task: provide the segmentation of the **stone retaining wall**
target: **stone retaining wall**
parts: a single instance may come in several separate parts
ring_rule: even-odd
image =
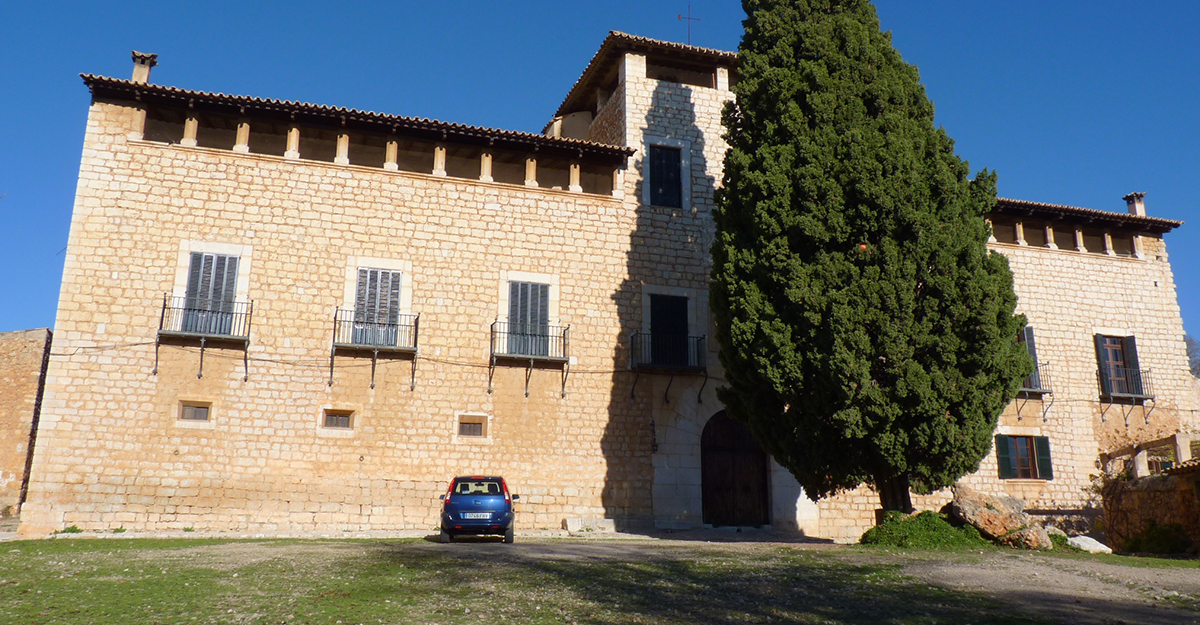
[[[1104,518],[1108,544],[1114,551],[1126,551],[1130,539],[1142,533],[1150,523],[1161,526],[1178,524],[1191,539],[1194,546],[1200,546],[1200,475],[1193,474],[1182,476],[1170,476],[1158,475],[1132,480],[1117,480],[1106,485],[1103,492]]]

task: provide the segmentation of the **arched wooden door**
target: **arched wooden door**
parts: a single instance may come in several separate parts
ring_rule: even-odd
[[[702,506],[704,522],[715,526],[761,526],[769,523],[768,490],[768,457],[756,442],[747,426],[727,416],[724,410],[711,417],[705,427],[701,436]]]

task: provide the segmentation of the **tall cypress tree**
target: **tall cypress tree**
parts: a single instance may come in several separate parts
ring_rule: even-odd
[[[740,76],[723,120],[728,138],[723,189],[718,190],[711,299],[727,383],[718,393],[731,415],[747,424],[765,449],[795,476],[813,500],[866,483],[878,490],[884,510],[912,510],[909,491],[930,492],[976,470],[989,449],[997,418],[1033,365],[1016,338],[1025,320],[1014,314],[1016,299],[1006,258],[985,249],[989,231],[984,215],[996,202],[996,176],[985,170],[970,180],[968,164],[955,155],[951,138],[938,126],[915,67],[902,61],[868,0],[742,0],[748,16],[740,49]]]

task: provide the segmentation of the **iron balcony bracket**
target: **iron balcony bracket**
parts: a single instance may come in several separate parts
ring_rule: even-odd
[[[670,405],[669,392],[671,387],[675,376],[673,372],[669,379],[668,385],[664,393],[664,405]]]
[[[704,370],[704,379],[700,388],[697,394],[697,403],[702,405],[702,395],[703,391],[707,384],[709,377],[708,371],[706,367]]]
[[[493,384],[494,374],[496,367],[496,356],[493,349],[493,353],[490,359],[488,377],[488,387],[487,394],[493,394]]]
[[[564,365],[562,376],[561,398],[566,398],[566,393],[565,389],[570,369],[570,361],[568,360]]]
[[[533,370],[534,366],[534,361],[531,357],[526,373],[525,380],[525,391],[524,393],[525,397],[529,397],[529,385]]]

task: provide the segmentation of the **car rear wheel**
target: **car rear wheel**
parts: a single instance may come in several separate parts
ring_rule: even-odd
[[[443,529],[440,533],[439,542],[444,543],[448,543],[452,542],[453,536],[449,533]]]
[[[514,541],[514,531],[512,527],[511,527],[506,530],[504,537],[504,542],[511,545]]]

